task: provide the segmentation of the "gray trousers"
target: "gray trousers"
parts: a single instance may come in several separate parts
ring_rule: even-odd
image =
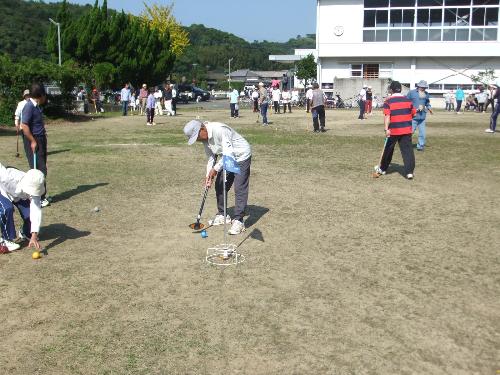
[[[234,219],[243,222],[245,211],[247,205],[249,189],[249,182],[251,166],[251,157],[246,160],[238,163],[241,173],[239,174],[235,174],[231,172],[227,172],[226,193],[230,190],[234,182],[235,200]],[[217,199],[218,213],[223,215],[224,211],[223,180],[224,174],[222,170],[218,175],[215,184],[216,197]]]

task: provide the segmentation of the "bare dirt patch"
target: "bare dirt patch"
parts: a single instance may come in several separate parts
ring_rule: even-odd
[[[7,374],[448,374],[493,374],[500,368],[499,221],[500,149],[497,136],[482,133],[489,118],[481,114],[454,115],[440,112],[429,119],[427,150],[417,154],[416,180],[407,182],[398,172],[402,163],[398,149],[395,153],[393,172],[375,181],[368,176],[380,156],[383,139],[380,113],[365,121],[356,120],[356,111],[327,111],[327,134],[312,134],[309,117],[301,110],[289,115],[272,115],[269,129],[256,124],[256,115],[242,110],[242,118],[230,121],[227,110],[201,113],[202,118],[224,121],[238,129],[253,145],[251,190],[247,233],[233,239],[248,259],[242,266],[221,270],[204,263],[205,249],[222,241],[222,229],[210,227],[208,239],[192,234],[188,226],[195,218],[199,205],[205,160],[201,145],[188,147],[182,134],[182,124],[199,113],[187,113],[175,118],[157,118],[157,127],[147,128],[143,117],[113,118],[83,123],[60,124],[49,128],[49,191],[56,203],[44,210],[43,243],[49,254],[39,261],[33,261],[28,250],[0,257],[2,322],[0,329],[3,345],[0,367]],[[15,159],[15,136],[1,136],[0,141],[0,162],[26,168],[25,158]],[[216,209],[212,191],[204,215],[204,222]]]

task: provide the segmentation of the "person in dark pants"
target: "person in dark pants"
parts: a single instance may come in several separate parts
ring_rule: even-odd
[[[32,169],[25,173],[13,167],[4,167],[0,162],[0,244],[5,244],[9,251],[14,251],[20,248],[20,245],[14,242],[17,236],[14,218],[14,207],[18,210],[22,220],[22,226],[19,231],[19,239],[24,240],[29,240],[29,247],[33,247],[37,250],[41,249],[38,237],[42,220],[41,199],[44,189],[44,183],[45,177],[41,171]]]
[[[23,108],[21,128],[22,129],[24,149],[29,165],[30,169],[38,169],[47,177],[47,140],[45,126],[41,107],[46,101],[46,93],[43,84],[34,83],[31,88],[30,93],[30,99]],[[46,197],[46,181],[44,187],[44,193],[41,198],[41,206],[45,207],[51,204]],[[34,156],[36,153],[36,168],[34,162]]]
[[[367,85],[364,85],[362,89],[360,91],[358,95],[358,103],[360,112],[359,113],[358,119],[362,120],[365,119],[364,113],[365,115],[365,110],[367,95]]]
[[[128,112],[128,107],[131,96],[131,91],[127,82],[122,89],[120,98],[122,107],[122,114],[123,116],[127,116]]]
[[[496,105],[490,119],[490,127],[484,131],[487,133],[495,133],[496,131],[497,120],[498,116],[500,113],[500,79],[497,79],[497,81],[495,85],[496,89],[493,97],[493,101],[497,100],[496,101]]]
[[[396,143],[400,144],[399,145],[403,160],[406,178],[410,180],[414,178],[415,159],[412,142],[412,135],[413,131],[412,124],[412,120],[416,113],[416,108],[413,107],[412,100],[401,94],[401,84],[397,81],[392,81],[388,89],[390,95],[386,100],[384,104],[384,122],[386,138],[382,155],[380,165],[375,166],[375,171],[372,176],[377,178],[385,174],[391,162]]]
[[[489,85],[487,92],[487,98],[486,103],[484,109],[485,113],[487,110],[489,105],[491,105],[492,113],[493,113],[495,108],[494,101],[495,94],[497,90],[495,85]]]
[[[326,97],[323,91],[319,87],[319,83],[313,83],[313,89],[311,103],[311,115],[312,113],[314,133],[325,132],[325,103]]]
[[[171,90],[172,94],[172,111],[174,112],[174,116],[177,111],[177,106],[176,108],[177,100],[177,90],[175,87],[175,85],[171,84],[173,85],[170,85]]]
[[[234,217],[230,228],[228,234],[234,235],[239,234],[245,230],[243,219],[247,205],[249,189],[249,184],[251,164],[251,148],[248,142],[234,130],[225,124],[216,122],[201,122],[198,120],[192,120],[185,125],[184,132],[188,139],[189,146],[197,141],[203,143],[208,159],[206,173],[205,184],[206,188],[211,186],[215,177],[217,176],[215,184],[218,212],[214,219],[208,222],[211,225],[222,225],[231,220],[228,216],[224,217],[224,204],[223,173],[219,173],[223,168],[223,161],[224,157],[229,157],[239,168],[239,173],[227,172],[226,192],[234,185],[235,201]],[[219,160],[215,163],[217,156],[220,156]]]
[[[457,102],[456,109],[456,114],[461,114],[461,105],[465,98],[465,94],[461,86],[458,86],[457,90],[455,92],[456,104]]]

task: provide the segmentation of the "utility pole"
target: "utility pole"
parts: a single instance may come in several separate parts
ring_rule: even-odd
[[[60,23],[56,22],[51,18],[49,18],[49,21],[53,24],[57,26],[58,38],[58,46],[59,66],[63,65],[62,64],[61,53],[61,44],[60,27]]]
[[[229,86],[229,90],[231,90],[231,62],[233,59],[234,58],[230,58],[228,62],[229,62],[229,74],[228,78]]]

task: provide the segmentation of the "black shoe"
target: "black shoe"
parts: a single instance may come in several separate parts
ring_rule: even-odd
[[[312,132],[316,133],[320,133],[320,130],[315,130]]]
[[[320,130],[322,132],[326,132],[326,130],[323,126]]]

